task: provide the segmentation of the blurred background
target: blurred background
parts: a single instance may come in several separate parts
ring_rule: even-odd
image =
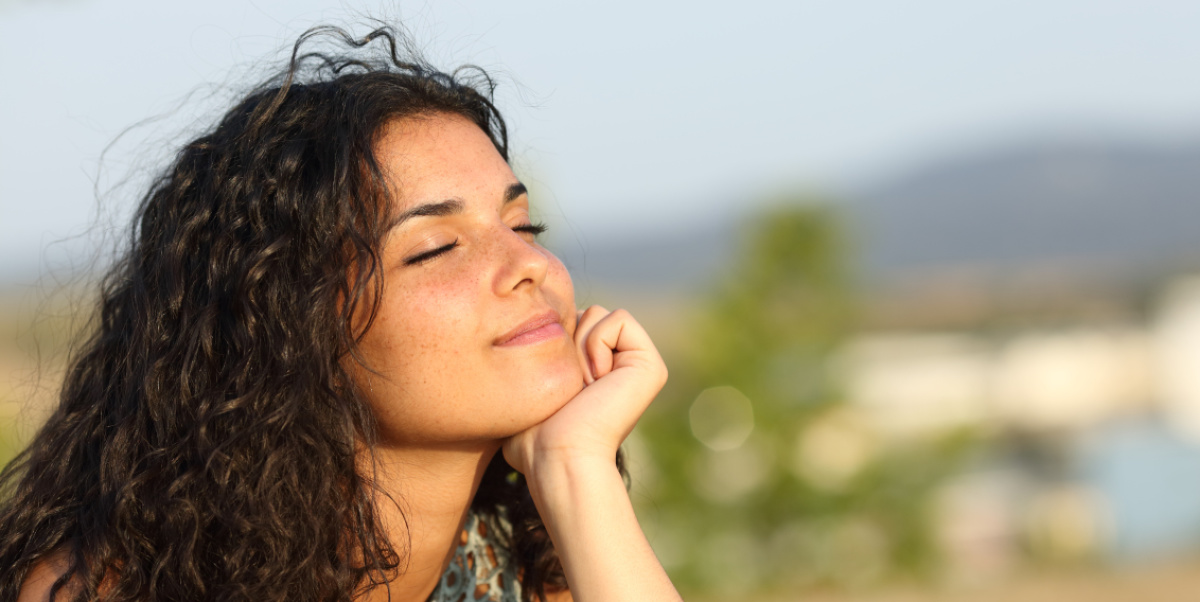
[[[66,351],[88,313],[88,282],[121,239],[134,199],[182,141],[199,132],[302,31],[316,22],[354,23],[364,15],[402,21],[432,62],[447,69],[468,61],[492,71],[513,138],[514,164],[550,229],[545,241],[573,270],[579,302],[628,307],[653,335],[672,372],[667,387],[628,442],[635,502],[651,542],[682,591],[694,600],[1179,600],[1200,589],[1200,77],[1200,4],[1178,1],[691,2],[574,4],[534,1],[350,3],[272,0],[175,3],[126,0],[0,0],[0,457],[8,458],[35,429],[52,397]]]

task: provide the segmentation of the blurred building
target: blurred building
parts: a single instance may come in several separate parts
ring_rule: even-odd
[[[836,362],[850,404],[882,439],[896,445],[957,429],[969,429],[988,441],[987,450],[965,473],[945,486],[935,512],[951,569],[970,578],[1002,573],[1027,552],[1046,560],[1134,561],[1200,550],[1200,277],[1180,276],[1162,285],[1142,312],[1134,308],[1100,317],[1084,309],[1091,301],[1083,298],[1075,316],[1064,302],[1049,316],[1003,321],[957,329],[933,327],[927,315],[920,327],[866,332],[846,343]],[[950,301],[929,299],[931,305]]]

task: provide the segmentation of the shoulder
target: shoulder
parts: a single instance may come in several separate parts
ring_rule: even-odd
[[[56,581],[68,571],[70,565],[68,556],[66,552],[56,552],[50,556],[37,562],[25,577],[17,598],[17,602],[50,602],[50,593]],[[69,585],[59,590],[59,597],[65,599],[74,593]]]

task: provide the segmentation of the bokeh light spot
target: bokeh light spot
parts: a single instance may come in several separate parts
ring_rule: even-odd
[[[691,431],[698,441],[714,451],[722,451],[736,449],[744,443],[754,429],[754,420],[752,404],[748,398],[735,388],[730,386],[721,386],[706,389],[699,394],[692,404],[689,413]]]

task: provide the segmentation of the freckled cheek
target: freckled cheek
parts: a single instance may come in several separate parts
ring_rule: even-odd
[[[478,284],[466,278],[446,278],[425,282],[413,287],[403,295],[403,299],[398,305],[402,308],[399,318],[402,322],[403,338],[415,349],[422,349],[426,352],[438,349],[460,350],[471,345],[479,318]]]
[[[554,254],[549,254],[548,273],[548,279],[552,279],[556,281],[557,285],[565,288],[567,292],[573,295],[573,283],[570,275],[564,264]]]
[[[546,281],[547,285],[545,288],[549,294],[557,298],[550,301],[558,306],[559,311],[573,315],[576,310],[574,295],[573,284],[570,274],[560,260],[554,254],[549,254],[549,262]],[[568,320],[570,327],[568,334],[573,336],[574,330],[574,320]]]

